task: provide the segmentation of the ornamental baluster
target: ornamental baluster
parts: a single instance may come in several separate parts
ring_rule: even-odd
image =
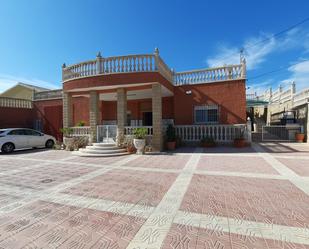
[[[145,59],[144,64],[144,71],[149,71],[149,67],[148,69],[149,65],[149,60],[148,62],[149,58],[148,56],[145,56],[145,57],[144,61]]]

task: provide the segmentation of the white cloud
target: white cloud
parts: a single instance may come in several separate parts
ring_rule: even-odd
[[[307,88],[309,88],[309,61],[302,61],[304,62],[299,62],[299,63],[288,68],[288,71],[291,72],[291,76],[288,78],[281,81],[282,84],[290,83],[293,81],[295,81],[296,85],[296,90],[298,91]],[[300,60],[301,61],[304,59]]]
[[[245,40],[241,46],[232,46],[220,45],[217,52],[215,56],[207,58],[206,62],[209,67],[213,67],[220,66],[226,64],[240,64],[240,48],[245,48],[244,53],[247,63],[247,69],[250,70],[258,68],[267,58],[271,54],[275,52],[282,51],[286,51],[293,48],[299,48],[303,49],[304,53],[309,52],[309,35],[307,31],[299,28],[295,28],[275,38],[272,34],[261,33],[258,37],[251,37]]]
[[[245,55],[247,63],[247,69],[250,70],[255,68],[265,60],[267,55],[273,51],[277,45],[275,38],[270,39],[265,42],[261,42],[271,36],[264,34],[255,39],[255,37],[247,39],[241,47],[245,47]],[[209,67],[214,67],[226,64],[240,64],[240,54],[239,56],[240,49],[235,47],[220,46],[216,55],[207,59],[206,61]]]
[[[55,84],[45,81],[37,79],[30,79],[22,77],[18,77],[6,74],[0,74],[0,93],[6,90],[20,82],[33,85],[50,89],[56,89],[60,87],[59,85]]]

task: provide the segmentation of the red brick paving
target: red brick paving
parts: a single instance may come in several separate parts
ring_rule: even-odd
[[[86,196],[96,198],[132,203],[140,202],[146,205],[155,206],[160,202],[162,198],[176,178],[178,174],[170,173],[152,172],[128,170],[112,170],[107,173],[84,182],[72,188],[63,191],[63,193]]]
[[[117,208],[110,207],[109,212],[90,209],[83,206],[72,206],[35,200],[13,211],[1,213],[2,207],[7,207],[24,199],[23,195],[17,191],[17,196],[7,193],[0,188],[0,248],[67,248],[84,249],[88,248],[125,249],[146,221],[145,219],[117,213]],[[213,215],[234,218],[241,227],[243,221],[260,222],[268,224],[271,233],[273,224],[298,227],[300,232],[309,227],[309,196],[288,180],[280,180],[235,176],[216,176],[195,174],[182,201],[180,210],[208,215],[210,219]],[[187,155],[160,155],[142,156],[129,162],[125,166],[145,168],[145,171],[120,168],[106,172],[62,191],[73,196],[75,201],[82,196],[106,200],[117,201],[125,203],[145,205],[156,207],[162,199],[180,173],[152,172],[149,168],[182,170],[191,156]],[[66,151],[38,151],[34,153],[18,153],[15,159],[13,154],[0,160],[0,172],[7,175],[0,175],[0,185],[8,188],[16,186],[35,189],[35,193],[39,192],[88,174],[100,169],[105,165],[110,166],[129,157],[105,158],[79,158]],[[262,238],[254,223],[247,224],[247,236],[237,234],[237,229],[231,233],[227,232],[230,227],[225,227],[223,232],[223,224],[212,224],[206,229],[199,226],[173,224],[167,234],[161,248],[186,249],[221,249],[225,248],[242,249],[263,248],[272,249],[298,249],[309,248],[309,246]],[[197,170],[219,171],[224,175],[225,172],[278,175],[277,171],[257,154],[249,157],[236,154],[254,153],[251,147],[240,151],[230,147],[218,147],[204,150],[213,153],[222,153],[222,156],[203,155],[197,166]],[[278,144],[266,148],[273,155],[305,155],[308,159],[292,159],[276,158],[300,176],[309,176],[307,164],[309,157],[308,147],[296,145]],[[24,166],[31,168],[21,172],[10,173],[11,170],[22,170]],[[47,160],[54,160],[47,165],[36,166]],[[51,183],[41,183],[46,178],[54,179]],[[24,156],[30,159],[34,158],[38,160],[22,160]],[[87,166],[88,163],[99,167]],[[191,152],[193,150],[187,149],[183,151]],[[62,160],[66,163],[56,162]]]
[[[4,184],[35,189],[45,189],[59,184],[88,173],[92,171],[96,170],[96,168],[83,166],[72,164],[50,163],[50,164],[35,168],[25,171],[16,173],[9,175],[0,176],[0,183]],[[23,163],[23,161],[18,161],[19,165]]]
[[[114,164],[115,163],[126,158],[126,156],[114,157],[105,157],[107,158],[101,157],[83,157],[75,156],[71,158],[65,161],[67,162],[71,162],[89,164],[106,165]]]
[[[161,249],[191,249],[195,248],[204,249],[302,249],[309,248],[309,246],[305,246],[300,244],[286,242],[275,240],[265,239],[261,237],[257,237],[248,235],[247,236],[243,235],[226,232],[221,231],[182,225],[177,224],[173,224],[164,241]]]
[[[123,165],[126,166],[137,167],[152,168],[173,169],[183,169],[190,157],[191,156],[185,155],[153,155],[149,156],[145,155],[137,158]]]
[[[298,159],[292,158],[294,159],[281,158],[277,158],[277,160],[278,160],[286,166],[292,170],[297,174],[300,176],[309,176],[309,158],[307,159]]]
[[[214,215],[267,223],[272,224],[284,225],[300,227],[308,227],[309,223],[309,196],[300,190],[287,180],[277,180],[265,179],[223,176],[214,176],[194,175],[190,185],[185,195],[180,209],[186,211]]]
[[[232,172],[250,173],[273,174],[280,174],[262,158],[258,157],[246,157],[228,156],[224,157],[214,156],[202,156],[198,164],[197,168],[201,170],[215,171]]]

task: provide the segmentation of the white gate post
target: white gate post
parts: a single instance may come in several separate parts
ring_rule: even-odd
[[[247,128],[247,139],[248,143],[251,143],[252,141],[252,135],[251,133],[252,129],[251,124],[251,120],[249,116],[247,119],[247,126],[246,124]]]

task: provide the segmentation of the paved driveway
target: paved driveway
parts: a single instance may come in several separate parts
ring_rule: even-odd
[[[246,248],[281,248],[294,249],[309,248],[309,146],[294,144],[275,144],[270,143],[256,145],[242,150],[226,147],[204,149],[198,148],[185,148],[172,155],[162,155],[128,156],[113,158],[82,158],[74,156],[69,152],[40,150],[29,153],[19,153],[11,155],[0,155],[0,248],[74,248],[79,249],[90,248],[113,249],[121,248],[140,249],[177,249],[186,249],[201,248],[205,249]]]

